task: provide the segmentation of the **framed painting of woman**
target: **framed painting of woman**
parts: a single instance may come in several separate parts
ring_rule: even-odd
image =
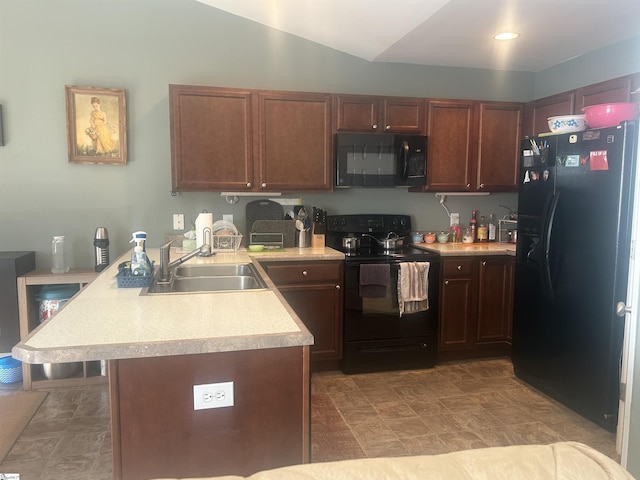
[[[123,89],[117,89],[71,86],[65,86],[69,163],[126,165],[127,161],[126,122],[126,114],[125,93]]]

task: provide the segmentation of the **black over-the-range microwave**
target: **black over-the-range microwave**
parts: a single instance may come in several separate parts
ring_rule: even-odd
[[[427,137],[419,135],[403,135],[379,133],[337,133],[335,139],[336,187],[351,187],[355,186],[370,187],[415,186],[426,185]]]

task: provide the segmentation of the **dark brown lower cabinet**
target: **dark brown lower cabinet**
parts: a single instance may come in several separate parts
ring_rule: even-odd
[[[231,475],[249,476],[257,471],[310,462],[310,396],[308,346],[118,360],[110,361],[109,386],[110,390],[114,480],[133,480],[173,477],[177,478]],[[194,411],[193,385],[232,381],[234,385],[234,406]]]
[[[442,261],[442,276],[441,283],[439,337],[439,361],[448,360],[503,355],[510,353],[511,335],[514,258],[507,256],[468,257],[445,257]]]
[[[343,261],[288,262],[265,262],[261,264],[285,299],[314,336],[314,344],[311,348],[312,368],[333,367],[342,358],[343,296],[342,288],[343,280]]]

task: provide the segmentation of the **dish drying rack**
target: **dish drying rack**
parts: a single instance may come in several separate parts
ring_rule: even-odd
[[[222,235],[214,234],[212,237],[212,251],[229,252],[233,251],[234,252],[238,250],[241,245],[243,236],[242,234],[232,235]]]
[[[251,232],[250,235],[250,245],[259,244],[264,245],[265,249],[280,249],[284,248],[284,234],[275,232]]]

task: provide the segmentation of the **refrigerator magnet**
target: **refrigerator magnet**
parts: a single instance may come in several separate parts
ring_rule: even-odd
[[[608,166],[607,151],[605,150],[598,150],[596,151],[591,151],[590,153],[589,162],[590,170],[608,170]]]
[[[567,155],[566,158],[565,163],[565,167],[579,167],[580,163],[580,155],[574,154],[576,155]]]

